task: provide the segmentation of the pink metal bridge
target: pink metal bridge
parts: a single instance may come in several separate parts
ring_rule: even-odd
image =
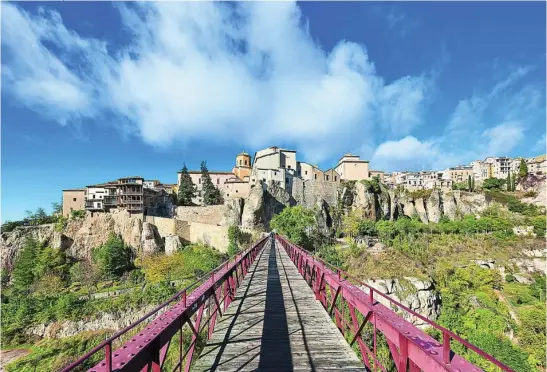
[[[457,343],[479,355],[493,367],[503,371],[512,371],[507,366],[461,338],[339,269],[329,265],[279,235],[270,234],[182,291],[135,323],[117,333],[62,370],[117,371],[224,371],[243,370],[276,371],[308,370],[383,371],[482,371],[480,369],[452,351],[451,344]],[[442,335],[442,342],[437,341],[405,319],[417,318],[428,324]],[[378,302],[381,296],[389,304],[389,308]]]

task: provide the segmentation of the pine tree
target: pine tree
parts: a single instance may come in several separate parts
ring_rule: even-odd
[[[475,191],[475,180],[473,176],[472,181],[472,191]]]
[[[12,275],[14,288],[18,291],[27,291],[34,282],[35,279],[34,272],[35,261],[41,250],[39,242],[31,238],[26,238],[21,251],[14,265]]]
[[[471,192],[472,190],[472,180],[470,175],[468,175],[468,191]]]
[[[514,173],[512,175],[512,183],[511,181],[512,186],[510,187],[512,187],[512,191],[516,191],[516,177]]]
[[[526,163],[523,158],[521,160],[519,168],[519,179],[525,178],[528,174],[528,168]]]
[[[203,201],[205,205],[215,205],[223,203],[223,199],[219,189],[214,185],[210,177],[205,161],[201,161],[201,179],[203,195]]]
[[[190,176],[187,168],[185,164],[181,170],[181,176],[180,181],[178,186],[177,201],[178,205],[185,206],[192,205],[192,198],[195,197],[196,190],[196,186],[194,185]]]
[[[507,191],[515,191],[511,189],[512,184],[511,183],[511,177],[510,173],[508,173],[506,183],[507,187]]]

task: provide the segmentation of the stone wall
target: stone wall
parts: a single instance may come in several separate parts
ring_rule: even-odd
[[[169,236],[177,236],[188,242],[195,243],[203,243],[211,246],[222,252],[226,252],[228,245],[228,226],[221,226],[204,223],[159,217],[150,216],[146,216],[145,221],[155,225],[162,238],[165,238]]]
[[[329,205],[333,207],[337,205],[338,183],[336,182],[309,180],[303,180],[298,178],[294,178],[293,181],[292,196],[298,204],[306,207],[307,208],[313,208],[316,204],[322,200],[325,200]]]
[[[224,225],[224,216],[226,212],[226,205],[213,205],[211,206],[180,206],[176,208],[175,215],[175,219],[191,222],[196,222],[205,224],[218,225]]]

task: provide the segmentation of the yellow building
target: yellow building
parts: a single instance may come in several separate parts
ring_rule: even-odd
[[[247,152],[242,152],[236,156],[236,164],[232,171],[239,179],[243,180],[251,175],[252,170],[251,163],[251,157]]]
[[[361,160],[359,156],[350,154],[345,154],[339,161],[338,165],[335,167],[335,171],[339,174],[342,180],[358,180],[369,179],[369,162],[365,160]]]

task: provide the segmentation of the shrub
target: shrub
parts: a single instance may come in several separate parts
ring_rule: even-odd
[[[309,234],[315,225],[315,219],[314,212],[299,205],[296,206],[284,208],[282,212],[273,217],[270,223],[271,228],[280,234],[285,236],[294,243],[308,249],[312,249],[314,244],[310,241]]]
[[[360,181],[365,185],[365,189],[369,192],[371,193],[380,194],[381,193],[381,189],[379,177],[377,176],[376,176],[368,180],[364,180]]]
[[[532,190],[528,191],[523,194],[524,197],[533,198],[537,196],[537,192]]]
[[[21,221],[6,221],[5,223],[1,225],[1,231],[2,233],[6,232],[10,232],[14,230],[17,227],[23,225],[23,222]]]
[[[494,178],[488,178],[484,180],[482,185],[483,189],[489,190],[493,190],[493,189],[497,190],[501,190],[503,187],[506,181],[502,179]]]
[[[102,277],[106,279],[120,277],[125,272],[131,269],[133,266],[131,261],[132,255],[131,249],[125,245],[121,239],[115,235],[112,234],[104,245],[94,249],[92,253],[93,259],[97,265]]]
[[[238,226],[234,225],[229,227],[228,232],[228,238],[229,244],[227,249],[227,253],[229,257],[232,257],[239,253],[240,249],[238,244],[240,239],[241,232]]]
[[[506,274],[508,275],[505,275],[505,281],[509,283],[514,282],[515,280],[514,276],[510,274]]]
[[[85,210],[73,210],[70,215],[72,219],[80,219],[85,217]]]

